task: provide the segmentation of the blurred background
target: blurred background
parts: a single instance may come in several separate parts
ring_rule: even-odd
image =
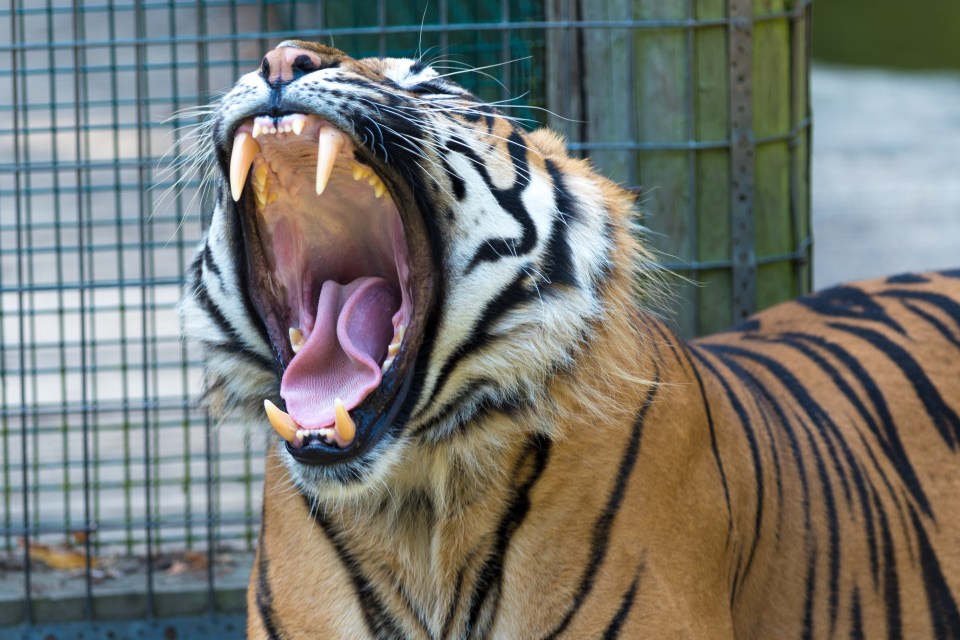
[[[951,0],[921,0],[910,4],[889,0],[831,0],[815,4],[811,88],[814,122],[812,174],[812,205],[814,239],[813,284],[817,289],[849,280],[911,270],[949,268],[960,264],[960,26],[960,4]]]
[[[209,104],[280,40],[299,36],[329,42],[355,55],[423,55],[442,71],[531,126],[547,125],[565,132],[572,153],[585,156],[638,195],[644,224],[666,267],[688,278],[675,282],[674,323],[688,337],[721,328],[754,310],[836,282],[902,271],[960,266],[960,7],[952,0],[823,0],[370,0],[11,0],[0,6],[0,484],[0,638],[238,638],[243,624],[243,594],[258,530],[262,449],[232,423],[216,428],[197,406],[202,363],[180,339],[175,308],[182,272],[206,224],[211,200],[192,161],[198,141],[191,134]]]

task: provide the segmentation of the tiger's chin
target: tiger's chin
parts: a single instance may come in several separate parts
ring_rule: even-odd
[[[426,315],[432,304],[432,260],[414,197],[401,178],[334,123],[318,114],[289,113],[282,115],[256,114],[237,123],[231,136],[229,186],[243,228],[250,299],[266,330],[280,379],[279,394],[262,399],[267,419],[281,439],[280,453],[298,485],[309,492],[370,483],[374,460],[383,459],[405,418],[402,412],[412,379]]]

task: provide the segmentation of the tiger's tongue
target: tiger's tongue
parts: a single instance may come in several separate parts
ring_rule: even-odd
[[[325,427],[334,424],[334,400],[339,397],[350,410],[380,384],[382,375],[379,362],[385,357],[388,344],[393,335],[392,317],[401,305],[398,296],[386,280],[378,277],[361,277],[343,286],[330,280],[323,283],[317,307],[315,325],[307,340],[287,367],[281,382],[281,397],[285,400],[287,411],[301,427],[311,429]]]

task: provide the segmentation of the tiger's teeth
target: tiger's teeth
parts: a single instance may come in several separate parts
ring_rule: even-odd
[[[297,136],[301,135],[305,126],[305,120],[300,119],[294,119],[291,125],[293,131]]]
[[[256,201],[261,209],[267,204],[267,197],[268,169],[266,163],[256,163],[259,165],[254,169],[251,181],[253,186],[254,194]]]
[[[316,191],[318,195],[322,194],[328,182],[338,155],[346,140],[344,135],[332,127],[324,126],[320,129],[318,144],[318,155],[316,179]]]
[[[350,416],[340,398],[336,398],[334,403],[335,417],[335,428],[337,441],[340,446],[345,446],[351,443],[354,439],[356,432],[356,426],[354,421]]]
[[[252,136],[255,140],[262,133],[260,124],[258,122],[254,122],[252,134]]]
[[[291,416],[274,405],[269,399],[264,399],[264,408],[269,421],[275,430],[283,439],[294,445],[298,437],[302,440],[302,432],[297,428],[298,426]]]
[[[233,147],[230,168],[230,184],[232,196],[235,202],[240,199],[249,170],[254,159],[260,151],[259,144],[253,139],[249,133],[241,132],[236,136]]]
[[[375,197],[379,199],[386,192],[386,188],[384,183],[377,175],[373,174],[368,178],[368,183],[374,190]]]
[[[400,349],[405,334],[406,326],[401,324],[396,330],[393,338],[391,342],[388,346],[388,352],[387,357],[381,365],[382,374],[386,372],[392,364]]]
[[[372,174],[372,170],[368,167],[362,164],[353,161],[352,166],[352,176],[355,181],[368,178]]]
[[[293,353],[297,354],[304,343],[304,338],[303,333],[300,329],[291,327],[289,330],[289,336]]]

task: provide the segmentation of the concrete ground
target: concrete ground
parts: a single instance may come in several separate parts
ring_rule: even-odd
[[[812,191],[814,242],[814,286],[818,289],[841,282],[906,271],[960,267],[960,73],[909,73],[816,65],[812,75],[813,140]]]

